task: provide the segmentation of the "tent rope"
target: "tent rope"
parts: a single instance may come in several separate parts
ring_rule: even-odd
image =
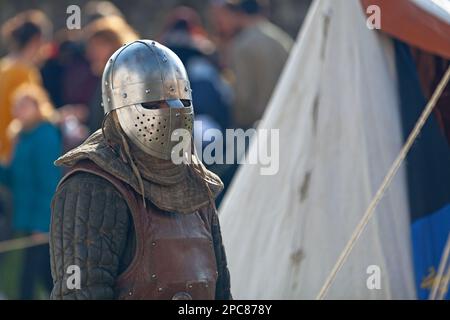
[[[440,286],[439,294],[437,298],[437,300],[443,300],[446,293],[448,293],[449,287],[448,287],[450,280],[450,263],[447,268],[447,272],[446,273],[443,277],[442,279],[443,283]]]
[[[320,290],[316,298],[318,300],[323,300],[334,282],[337,275],[348,258],[356,243],[365,229],[375,210],[402,164],[430,115],[434,109],[450,79],[450,67],[449,67],[441,80],[434,93],[414,127],[406,142],[387,174],[359,223],[355,229],[350,239],[347,243],[345,247]]]
[[[430,293],[429,300],[437,300],[435,299],[441,300],[447,289],[448,291],[448,285],[449,281],[448,277],[450,277],[450,265],[448,265],[448,261],[450,253],[450,232],[441,258],[439,266],[438,272],[433,282],[432,289]],[[446,265],[448,269],[446,273],[445,271]],[[439,297],[438,294],[438,289],[439,291]]]

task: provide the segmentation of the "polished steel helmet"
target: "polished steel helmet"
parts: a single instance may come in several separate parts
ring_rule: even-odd
[[[123,46],[112,55],[103,72],[102,85],[102,100],[105,116],[115,109],[121,127],[130,140],[145,152],[155,157],[167,160],[171,158],[172,147],[179,142],[171,141],[172,133],[177,129],[185,129],[192,133],[193,127],[193,112],[191,88],[184,65],[175,53],[166,47],[154,41],[148,40],[139,40]],[[159,109],[148,109],[148,103],[165,101],[169,108]]]

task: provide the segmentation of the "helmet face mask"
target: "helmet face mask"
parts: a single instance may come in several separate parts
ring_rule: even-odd
[[[151,109],[150,110],[143,107],[141,103],[134,105],[116,109],[117,116],[121,127],[127,136],[141,149],[148,154],[161,159],[168,160],[171,158],[173,148],[179,141],[172,141],[172,134],[177,135],[176,130],[184,129],[191,133],[193,129],[193,120],[194,116],[192,107],[173,108]]]
[[[139,40],[122,47],[114,53],[104,70],[102,82],[102,98],[105,115],[115,110],[121,127],[129,139],[142,150],[148,154],[161,159],[169,160],[174,146],[179,141],[171,141],[172,134],[178,129],[186,129],[192,136],[194,115],[190,85],[185,68],[179,58],[169,49],[154,41],[146,40]]]

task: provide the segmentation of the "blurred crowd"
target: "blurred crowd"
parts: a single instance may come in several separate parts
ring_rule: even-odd
[[[9,51],[0,61],[0,240],[18,236],[42,237],[49,231],[50,205],[54,190],[63,173],[53,163],[62,153],[76,146],[102,126],[103,112],[101,105],[101,77],[103,69],[110,56],[123,45],[147,35],[139,35],[118,8],[106,1],[92,1],[82,7],[83,23],[81,30],[62,29],[54,31],[50,20],[43,12],[36,10],[21,12],[4,23],[1,28],[1,39]],[[166,18],[161,32],[156,40],[173,50],[186,66],[191,83],[196,120],[202,121],[201,129],[254,128],[261,118],[294,42],[286,33],[270,22],[266,15],[265,3],[261,0],[211,0],[208,19],[213,27],[213,35],[207,32],[200,16],[194,9],[182,6],[174,8]],[[52,285],[47,244],[25,249],[17,299],[35,299],[35,288],[38,281],[49,291]],[[213,165],[210,169],[216,172],[228,186],[236,169],[234,165]],[[0,271],[3,257],[0,252]],[[194,134],[203,134],[196,129]]]

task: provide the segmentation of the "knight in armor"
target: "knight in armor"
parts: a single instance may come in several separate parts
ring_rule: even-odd
[[[90,136],[83,144],[56,160],[56,165],[68,167],[68,172],[59,183],[52,202],[52,217],[50,235],[51,266],[54,283],[51,299],[174,299],[179,300],[202,299],[231,299],[229,274],[214,199],[224,187],[219,178],[205,168],[192,151],[190,161],[175,165],[172,157],[175,143],[171,138],[179,128],[193,133],[193,108],[189,81],[183,64],[173,52],[155,41],[139,40],[124,46],[114,53],[105,67],[102,80],[102,102],[105,114],[102,128]],[[78,270],[81,281],[77,284],[73,276]]]

